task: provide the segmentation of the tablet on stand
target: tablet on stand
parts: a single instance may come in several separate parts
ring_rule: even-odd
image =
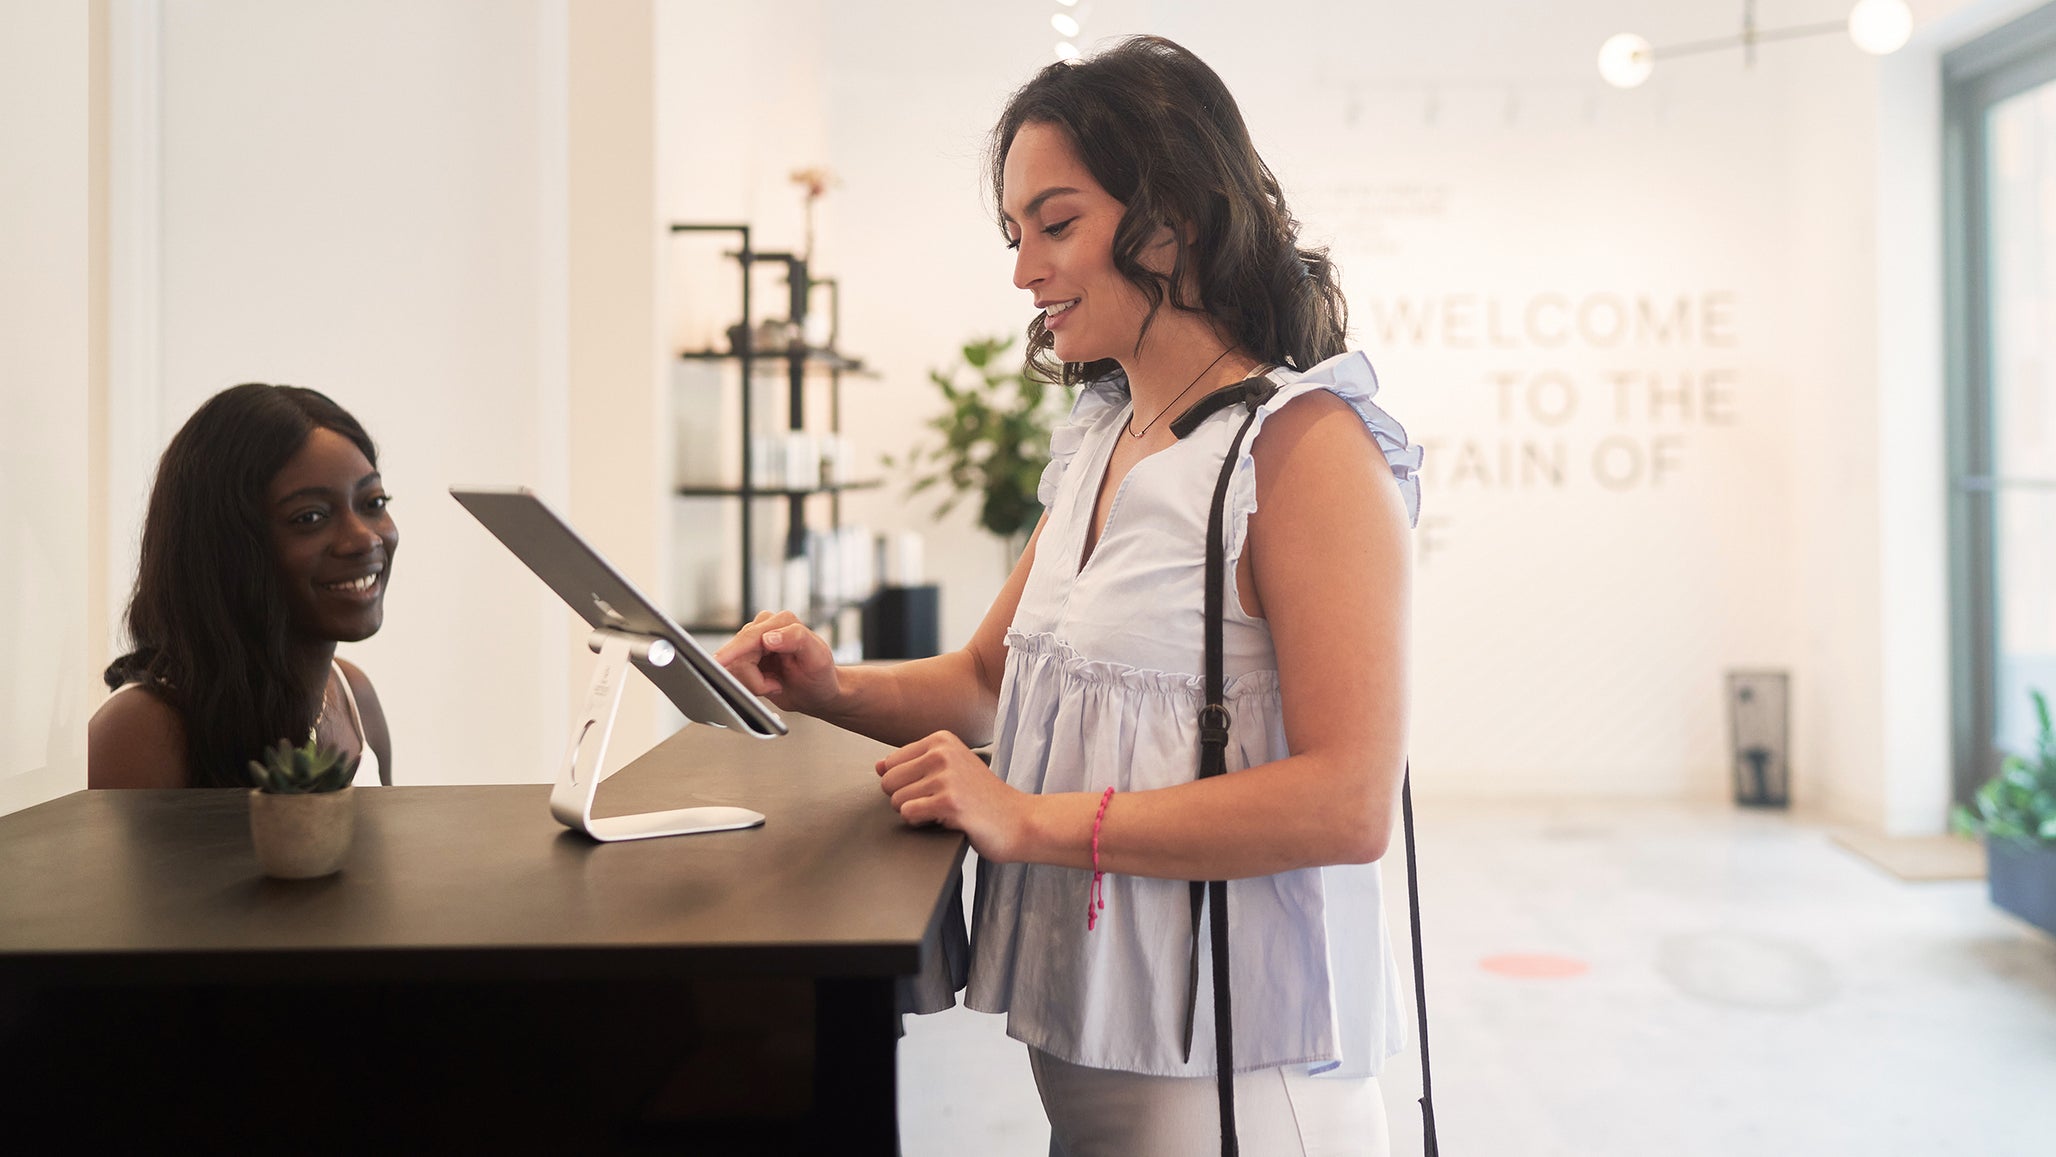
[[[740,807],[707,806],[595,819],[592,808],[628,668],[640,670],[693,722],[710,724],[768,740],[788,732],[783,720],[720,665],[530,490],[451,488],[451,495],[593,628],[589,644],[599,655],[583,706],[573,723],[562,767],[550,799],[555,819],[602,842],[748,828],[765,822],[763,814]]]

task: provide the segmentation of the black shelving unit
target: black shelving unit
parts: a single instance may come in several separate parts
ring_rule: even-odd
[[[828,498],[830,530],[841,527],[841,493],[882,486],[882,479],[832,483],[804,489],[760,486],[755,483],[753,382],[762,374],[782,374],[788,382],[787,429],[805,431],[809,376],[825,375],[829,399],[828,432],[840,434],[842,377],[867,372],[862,362],[839,351],[839,281],[812,276],[805,257],[784,251],[760,251],[753,247],[751,226],[739,224],[677,223],[669,227],[673,234],[735,234],[740,246],[723,254],[736,263],[741,291],[741,323],[730,330],[731,349],[684,351],[681,360],[737,364],[741,382],[741,477],[735,486],[681,486],[674,489],[678,497],[734,499],[740,503],[739,587],[742,612],[739,621],[686,624],[691,633],[730,634],[762,610],[755,593],[755,500],[780,497],[788,502],[784,560],[804,554],[808,531],[807,502],[814,497]],[[786,320],[794,337],[784,348],[758,350],[755,345],[756,319],[751,276],[758,265],[783,266],[788,287]],[[804,339],[816,292],[826,290],[830,332],[826,346],[808,346]],[[840,642],[840,612],[860,606],[861,602],[821,603],[805,609],[811,626],[830,628],[832,642]]]

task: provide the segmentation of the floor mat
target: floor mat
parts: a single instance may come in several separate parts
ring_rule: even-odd
[[[1984,879],[1986,872],[1986,859],[1981,842],[1955,835],[1897,837],[1843,830],[1831,833],[1835,842],[1903,880],[1912,881],[1945,881]]]

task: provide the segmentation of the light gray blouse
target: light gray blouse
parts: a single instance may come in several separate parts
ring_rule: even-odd
[[[1123,480],[1091,558],[1079,567],[1099,483],[1131,407],[1123,380],[1085,387],[1067,424],[1056,430],[1040,494],[1049,514],[1008,639],[992,767],[1008,784],[1026,792],[1140,791],[1192,781],[1196,776],[1203,659],[1203,566],[1206,521],[1220,465],[1247,411],[1235,406],[1211,417],[1187,438],[1139,462]],[[973,921],[968,1007],[1007,1014],[1009,1035],[1074,1064],[1157,1075],[1206,1076],[1214,1072],[1210,947],[1203,935],[1193,1054],[1182,1056],[1191,932],[1187,883],[1108,874],[1097,931],[1085,928],[1091,872],[1054,866],[981,863]],[[1295,1065],[1345,1076],[1371,1076],[1403,1043],[1397,977],[1385,924],[1378,865],[1299,870],[1230,883],[1232,1005],[1237,1071]],[[1420,454],[1397,422],[1373,403],[1377,380],[1366,356],[1350,352],[1301,371],[1274,370],[1280,390],[1259,412],[1230,485],[1225,542],[1230,561],[1224,623],[1225,696],[1232,718],[1228,772],[1287,757],[1275,656],[1267,623],[1243,613],[1233,574],[1258,497],[1252,448],[1267,417],[1312,390],[1329,390],[1354,406],[1384,453],[1411,519],[1417,515]]]

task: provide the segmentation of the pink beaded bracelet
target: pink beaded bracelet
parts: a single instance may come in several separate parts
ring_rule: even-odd
[[[1091,838],[1091,849],[1093,876],[1088,902],[1088,931],[1092,931],[1096,926],[1097,911],[1105,908],[1102,884],[1104,873],[1100,868],[1100,834],[1105,812],[1115,792],[1115,787],[1108,786],[1102,796],[1094,820]]]

